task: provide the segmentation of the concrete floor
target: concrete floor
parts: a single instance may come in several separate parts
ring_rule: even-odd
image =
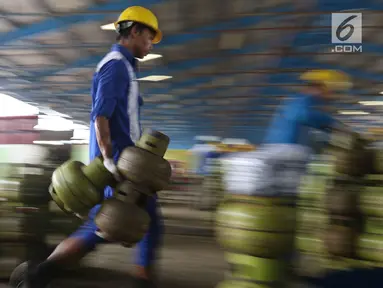
[[[162,207],[162,213],[165,220],[166,233],[158,264],[158,278],[159,288],[179,288],[184,287],[189,288],[213,288],[224,278],[224,274],[227,267],[223,257],[223,252],[216,243],[214,237],[211,237],[214,232],[214,213],[194,210],[187,207]],[[119,245],[110,244],[101,246],[98,250],[87,256],[82,262],[83,266],[74,273],[70,273],[66,279],[60,279],[51,284],[51,288],[107,288],[130,288],[132,279],[130,273],[133,268],[134,249],[125,248]],[[0,284],[0,288],[7,288],[6,284]],[[203,237],[202,235],[210,235],[210,237]],[[308,288],[308,284],[301,287]]]
[[[161,287],[194,287],[209,288],[213,287],[222,279],[226,265],[223,258],[223,254],[217,246],[212,238],[185,236],[167,235],[164,240],[164,244],[160,256],[158,263],[158,279]],[[90,255],[84,261],[88,266],[101,268],[106,267],[111,267],[123,274],[132,269],[132,261],[134,250],[112,245],[106,245],[95,253]],[[116,283],[115,287],[125,287]]]
[[[158,263],[158,280],[160,288],[187,287],[211,288],[216,286],[223,278],[226,265],[223,258],[223,254],[217,246],[212,238],[186,236],[166,235],[164,241],[164,245]],[[107,287],[120,288],[131,287],[131,281],[130,272],[133,268],[132,261],[134,250],[117,245],[104,245],[84,259],[83,263],[86,268],[82,268],[77,271],[76,276],[71,274],[71,278],[56,281],[51,284],[52,288],[66,287],[77,288],[84,288],[88,287],[101,288]],[[0,288],[7,287],[4,283]]]
[[[179,288],[183,287],[190,288],[213,288],[222,280],[227,267],[223,258],[223,253],[215,242],[214,237],[202,237],[202,235],[212,235],[214,231],[214,213],[196,210],[185,207],[166,206],[161,209],[165,221],[166,233],[158,264],[158,278],[159,288]],[[90,254],[84,259],[82,267],[74,273],[69,274],[67,278],[58,280],[51,284],[51,288],[126,288],[131,287],[132,280],[130,273],[133,267],[134,250],[117,245],[103,245],[95,252]],[[313,287],[305,284],[292,284],[288,287],[303,288]],[[0,282],[0,288],[8,288],[6,284]]]

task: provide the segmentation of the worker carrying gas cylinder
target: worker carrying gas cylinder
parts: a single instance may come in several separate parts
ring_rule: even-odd
[[[330,114],[326,113],[323,108],[331,103],[336,97],[336,92],[350,89],[351,85],[351,81],[347,75],[339,71],[331,70],[314,70],[305,72],[301,75],[301,79],[305,82],[303,89],[294,97],[286,100],[277,110],[268,129],[262,145],[257,152],[258,158],[263,168],[260,169],[259,181],[268,182],[273,186],[273,192],[281,196],[295,196],[300,182],[300,177],[305,171],[305,167],[311,153],[312,153],[309,129],[316,129],[328,132],[336,130],[349,134],[353,133],[347,126],[333,118]],[[269,186],[266,182],[265,187]]]
[[[298,190],[301,177],[305,172],[311,151],[310,128],[328,131],[340,130],[342,135],[348,134],[354,136],[353,132],[346,126],[336,120],[329,114],[323,111],[320,106],[330,104],[335,95],[336,90],[349,89],[351,85],[350,81],[346,75],[337,71],[318,70],[305,72],[300,77],[306,82],[303,89],[294,97],[286,100],[277,110],[272,119],[262,143],[256,151],[233,154],[222,160],[223,166],[225,187],[228,195],[217,211],[217,240],[225,250],[225,257],[231,268],[228,272],[229,278],[218,287],[245,287],[249,282],[256,283],[262,283],[266,286],[281,287],[289,287],[289,265],[294,259],[295,253],[294,249],[296,225],[296,209]]]
[[[141,136],[140,117],[140,108],[144,103],[139,94],[139,89],[136,77],[136,58],[142,59],[150,52],[153,46],[161,41],[162,36],[156,16],[149,10],[143,7],[133,6],[123,11],[115,23],[115,27],[118,34],[117,42],[98,64],[93,78],[92,89],[92,108],[90,118],[90,139],[89,143],[90,161],[101,155],[104,160],[104,165],[116,178],[120,178],[116,165],[119,155],[126,147],[133,146]],[[53,253],[43,262],[28,269],[27,275],[20,287],[31,288],[41,288],[46,287],[52,279],[58,275],[66,263],[77,261],[93,250],[97,245],[106,241],[98,235],[94,219],[101,205],[97,205],[91,210],[88,220],[75,232],[68,238],[59,244]],[[162,225],[157,210],[156,198],[152,197],[148,202],[147,211],[151,218],[151,222],[148,232],[138,245],[136,260],[137,271],[135,281],[136,287],[153,287],[152,275],[153,265],[160,239]],[[111,187],[107,187],[104,193],[105,198],[111,198],[113,192]]]
[[[228,157],[223,161],[225,169],[224,180],[228,192],[232,194],[239,194],[253,196],[281,197],[288,196],[296,197],[301,175],[305,173],[306,164],[312,152],[311,129],[318,129],[324,131],[339,130],[348,134],[352,132],[348,127],[335,119],[323,110],[321,106],[329,105],[335,97],[337,91],[347,90],[352,86],[348,76],[340,71],[328,70],[314,70],[302,73],[301,78],[304,82],[303,88],[299,93],[284,101],[276,111],[267,130],[264,138],[258,149],[254,152],[238,153]]]

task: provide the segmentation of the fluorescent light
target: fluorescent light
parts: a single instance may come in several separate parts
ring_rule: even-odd
[[[362,105],[369,106],[383,106],[383,101],[359,101],[358,103]]]
[[[142,77],[144,78],[140,78],[137,80],[144,81],[151,81],[156,82],[165,80],[173,78],[172,76],[160,75],[151,75],[153,76]]]
[[[348,111],[338,111],[339,114],[346,115],[366,115],[370,114],[369,112],[359,111],[354,111],[350,110]]]
[[[115,26],[114,23],[110,23],[105,25],[100,26],[101,29],[104,30],[115,30]]]
[[[149,54],[147,55],[142,59],[137,58],[138,61],[143,62],[144,62],[160,58],[164,57],[163,56],[159,54]]]

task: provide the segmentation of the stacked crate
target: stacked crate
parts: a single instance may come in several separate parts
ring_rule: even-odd
[[[379,217],[383,217],[381,205],[383,198],[382,184],[383,178],[377,164],[371,173],[371,164],[366,149],[366,141],[354,141],[354,146],[346,148],[339,146],[329,149],[321,167],[333,167],[321,172],[327,175],[326,182],[320,181],[320,176],[316,175],[314,180],[310,178],[318,172],[318,161],[314,161],[315,173],[313,173],[313,165],[311,165],[310,173],[304,178],[301,194],[301,212],[300,233],[297,238],[297,246],[301,253],[299,260],[300,275],[321,277],[325,273],[337,270],[374,266],[383,261],[383,237],[383,222]],[[381,163],[375,152],[372,158],[376,163]]]
[[[72,233],[82,224],[82,220],[76,217],[72,214],[67,214],[61,210],[53,200],[49,202],[48,214],[49,212],[49,222],[45,229],[47,236],[45,240],[49,248],[54,247],[57,245],[68,236]]]
[[[225,260],[229,265],[230,269],[226,271],[225,280],[218,285],[219,288],[256,287],[289,287],[290,277],[290,271],[289,267],[294,239],[296,223],[295,214],[295,208],[291,206],[291,200],[283,197],[278,198],[238,195],[229,195],[221,205],[217,215],[217,224],[216,231],[217,239],[219,243],[225,251]]]
[[[298,253],[296,260],[295,266],[297,274],[301,276],[312,277],[319,277],[323,276],[326,257],[326,251],[322,237],[328,223],[328,216],[325,207],[326,191],[333,178],[334,170],[327,154],[313,156],[308,166],[308,170],[306,175],[302,177],[298,204],[298,208],[296,246]]]
[[[48,209],[49,194],[46,192],[50,183],[50,173],[40,166],[21,164],[12,164],[8,166],[8,173],[2,177],[0,184],[0,197],[2,200],[0,206],[0,261],[2,277],[7,277],[16,264],[27,259],[39,258],[46,254],[45,237],[45,228],[49,224]]]
[[[358,258],[362,260],[369,261],[369,265],[383,266],[383,142],[375,143],[370,150],[372,162],[372,167],[365,179],[365,185],[360,198],[360,208],[364,218],[364,226],[363,232],[358,238],[356,252]]]
[[[337,270],[342,269],[347,269],[355,267],[359,267],[360,263],[357,258],[356,249],[357,240],[363,229],[363,218],[360,212],[359,206],[361,193],[365,186],[364,176],[368,173],[369,167],[367,151],[367,141],[359,137],[348,137],[344,138],[344,135],[340,135],[337,140],[332,142],[333,146],[330,149],[335,167],[335,172],[332,184],[328,189],[326,200],[326,206],[329,216],[329,224],[326,230],[326,234],[323,238],[325,242],[328,255],[328,259],[327,264],[329,269]],[[346,138],[346,141],[338,141]]]
[[[358,203],[360,192],[363,188],[363,182],[361,179],[344,176],[343,177],[337,176],[332,182],[332,184],[328,190],[326,205],[329,217],[329,222],[323,238],[325,242],[328,255],[329,255],[328,268],[333,269],[348,268],[351,262],[348,259],[355,259],[355,246],[357,238],[361,231],[363,222],[361,215],[358,208]]]
[[[53,200],[49,196],[48,209],[49,221],[45,229],[46,236],[45,241],[50,250],[58,244],[69,235],[78,228],[82,224],[82,220],[76,217],[72,214],[67,214],[61,210]],[[46,147],[47,151],[47,164],[50,170],[50,175],[52,175],[53,171],[59,166],[66,162],[71,157],[72,147],[69,145],[62,145],[57,148],[53,146]]]
[[[225,259],[230,269],[226,270],[225,280],[218,285],[219,288],[255,287],[289,287],[290,277],[290,265],[296,229],[296,199],[283,191],[280,187],[277,188],[270,184],[269,178],[260,177],[259,171],[270,171],[270,166],[259,159],[259,154],[255,152],[233,154],[223,160],[224,171],[224,182],[227,195],[217,211],[216,220],[216,234],[218,242],[225,252]],[[258,182],[261,178],[265,182]]]
[[[223,198],[224,194],[224,190],[223,186],[222,177],[221,160],[218,158],[212,158],[214,159],[209,159],[206,165],[207,174],[204,179],[203,184],[203,188],[199,197],[197,206],[203,210],[214,210]]]
[[[80,221],[73,217],[67,215],[60,211],[51,200],[48,190],[51,180],[51,176],[55,168],[60,165],[69,158],[70,147],[62,147],[58,150],[53,146],[47,147],[40,147],[39,152],[43,152],[43,158],[34,160],[31,164],[21,163],[5,163],[0,166],[0,278],[7,278],[15,267],[20,263],[28,259],[40,259],[46,257],[51,249],[50,244],[56,244],[63,238],[70,233],[78,226]],[[60,238],[52,243],[47,243],[52,234],[60,234]],[[26,149],[30,146],[26,145]],[[35,164],[38,162],[42,164]]]

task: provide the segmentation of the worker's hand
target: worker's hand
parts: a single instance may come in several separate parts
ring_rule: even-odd
[[[114,176],[117,181],[121,181],[121,177],[118,170],[116,165],[115,164],[113,159],[110,158],[106,158],[103,163],[106,169]]]

